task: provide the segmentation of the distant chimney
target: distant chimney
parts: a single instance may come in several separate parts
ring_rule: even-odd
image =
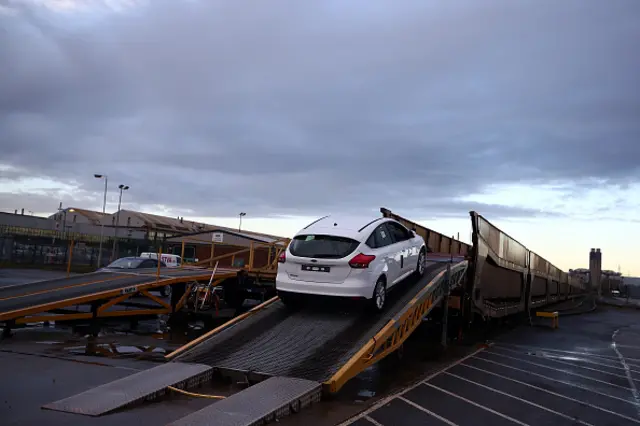
[[[24,215],[24,208],[22,208],[21,211],[21,215]]]
[[[18,210],[16,208],[14,211],[14,215],[15,213],[17,215]]]

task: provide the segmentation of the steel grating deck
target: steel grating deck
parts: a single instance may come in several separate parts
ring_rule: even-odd
[[[279,419],[319,401],[321,397],[321,383],[300,379],[280,377],[272,377],[230,397],[210,405],[170,424],[169,426],[247,426],[259,425]]]
[[[157,395],[164,393],[168,386],[173,386],[191,388],[211,379],[212,373],[212,367],[205,365],[171,362],[146,370],[131,375],[61,400],[44,405],[42,408],[52,410],[94,416],[99,416],[110,412],[145,400],[152,399]]]
[[[424,276],[419,280],[409,280],[396,286],[388,295],[388,307],[384,313],[373,318],[369,315],[354,311],[326,312],[319,310],[307,309],[291,314],[279,300],[273,304],[217,334],[175,359],[180,361],[207,364],[222,372],[292,377],[321,382],[327,381],[350,359],[421,290],[440,272],[448,265],[441,263],[433,263],[428,265]]]

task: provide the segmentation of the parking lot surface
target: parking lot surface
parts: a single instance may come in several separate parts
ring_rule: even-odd
[[[640,418],[640,315],[634,312],[605,309],[593,314],[562,318],[560,330],[520,327],[507,335],[413,386],[384,400],[345,423],[356,426],[367,425],[448,425],[452,426],[491,425],[639,425]]]

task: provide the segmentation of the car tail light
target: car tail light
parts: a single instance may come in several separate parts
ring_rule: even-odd
[[[284,250],[283,250],[279,256],[278,258],[278,262],[281,263],[285,263],[286,259],[286,254]]]
[[[369,264],[375,259],[375,255],[366,255],[362,253],[360,253],[353,258],[349,261],[349,265],[353,268],[361,269],[368,268]]]

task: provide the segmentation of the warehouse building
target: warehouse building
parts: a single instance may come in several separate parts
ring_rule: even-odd
[[[271,252],[267,245],[281,238],[276,236],[248,231],[241,231],[200,222],[186,220],[182,217],[170,217],[128,210],[121,210],[115,213],[103,213],[75,207],[67,207],[47,217],[28,215],[23,211],[11,213],[0,213],[0,262],[17,263],[47,263],[42,258],[53,258],[53,263],[65,263],[70,241],[75,241],[74,262],[82,256],[86,265],[97,265],[100,237],[103,232],[102,267],[112,258],[136,255],[145,251],[154,251],[161,247],[166,252],[181,254],[183,239],[185,243],[185,260],[209,259],[212,249],[217,256],[256,246],[255,263],[259,265],[268,262]],[[249,263],[249,253],[243,253],[233,259],[234,264]],[[230,257],[223,262],[232,261]]]

